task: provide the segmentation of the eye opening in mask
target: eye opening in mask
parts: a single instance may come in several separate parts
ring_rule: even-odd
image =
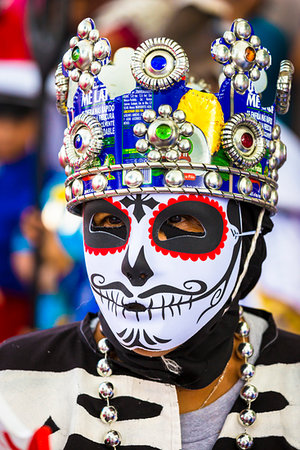
[[[200,238],[205,236],[206,231],[203,225],[200,220],[195,217],[191,215],[181,215],[177,214],[170,217],[162,224],[158,231],[158,241],[164,241],[179,236],[189,236],[196,237]]]

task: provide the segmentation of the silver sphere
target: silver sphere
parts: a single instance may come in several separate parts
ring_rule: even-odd
[[[78,44],[79,40],[80,39],[76,36],[74,36],[70,39],[69,43],[71,48],[73,48]]]
[[[236,334],[241,337],[245,337],[249,336],[250,330],[249,326],[248,326],[247,322],[243,321],[239,321],[237,327],[235,331]]]
[[[182,171],[178,169],[171,169],[173,170],[169,170],[165,175],[165,181],[168,187],[181,187],[184,182],[184,175]]]
[[[261,198],[266,201],[268,201],[270,198],[272,190],[270,186],[267,184],[263,184],[263,186],[261,188]]]
[[[261,69],[270,67],[271,61],[271,57],[267,49],[263,48],[261,49],[259,49],[256,53],[256,63]]]
[[[148,154],[147,156],[149,161],[152,162],[159,162],[161,159],[161,153],[159,151],[155,150],[151,150]]]
[[[254,350],[252,345],[248,342],[242,342],[238,345],[237,352],[238,356],[242,358],[250,358],[253,354]]]
[[[72,200],[72,191],[71,186],[67,186],[65,190],[65,197],[67,202],[70,202],[68,201]]]
[[[76,68],[75,68],[71,71],[70,76],[72,80],[72,81],[77,82],[78,82],[80,77],[82,73],[80,69]]]
[[[230,57],[230,50],[226,45],[218,43],[216,43],[213,47],[212,51],[214,55],[214,59],[218,62],[223,64],[227,62],[229,62],[228,61]]]
[[[108,445],[114,448],[119,445],[121,444],[121,434],[114,430],[110,430],[105,436],[104,441],[105,445]]]
[[[241,365],[240,369],[240,373],[242,380],[246,381],[253,377],[255,373],[255,366],[249,363],[245,363]]]
[[[71,166],[67,164],[65,167],[65,173],[68,178],[72,173],[73,175],[73,170]]]
[[[259,69],[256,66],[252,68],[249,72],[250,79],[253,81],[255,81],[259,80],[261,73]]]
[[[237,20],[235,24],[235,33],[238,38],[243,39],[248,39],[251,34],[251,27],[249,23],[245,20],[241,19],[239,20]]]
[[[269,150],[271,155],[273,154],[276,148],[275,141],[273,140],[271,140],[269,144]]]
[[[258,36],[254,35],[253,34],[250,38],[250,42],[253,46],[254,48],[258,48],[260,46],[261,42],[260,38]]]
[[[277,160],[273,155],[269,160],[268,162],[269,166],[269,168],[270,170],[277,169]]]
[[[184,122],[180,128],[180,134],[186,137],[188,137],[192,136],[194,132],[194,128],[192,124],[188,122]]]
[[[229,44],[231,45],[232,44],[236,41],[236,37],[234,33],[231,31],[225,31],[225,33],[223,35],[224,40]]]
[[[144,153],[147,152],[148,148],[148,142],[144,139],[139,139],[136,143],[135,148],[136,146],[136,150],[140,153]]]
[[[96,191],[103,191],[107,186],[108,181],[106,176],[102,174],[98,174],[94,176],[92,180],[92,188]]]
[[[84,186],[82,181],[78,179],[75,179],[72,185],[72,192],[74,196],[79,196],[83,194]]]
[[[102,65],[101,67],[101,64],[97,61],[92,61],[91,63],[90,70],[93,75],[98,75],[100,73]]]
[[[248,195],[252,192],[253,188],[253,185],[251,181],[248,177],[241,177],[238,183],[238,189],[240,193],[244,195]]]
[[[242,94],[248,89],[249,85],[249,80],[247,76],[243,73],[238,73],[234,76],[233,81],[233,85],[236,91],[237,91]]]
[[[101,359],[100,359],[97,364],[97,372],[100,376],[105,377],[111,376],[112,372],[112,370],[108,362],[105,358]]]
[[[58,154],[59,161],[61,166],[64,168],[68,163],[66,152],[65,146],[63,144]]]
[[[270,203],[273,205],[271,206],[276,206],[278,202],[278,194],[276,190],[272,190],[272,192],[270,198]]]
[[[84,91],[89,91],[92,87],[94,83],[94,76],[87,72],[83,72],[80,77],[79,80],[79,84],[80,88]]]
[[[145,110],[142,115],[144,121],[148,123],[153,122],[156,118],[156,112],[154,110],[148,109],[149,110]]]
[[[99,39],[94,45],[94,55],[97,59],[102,60],[109,56],[110,50],[109,46],[106,40],[103,39]]]
[[[165,155],[167,160],[171,162],[174,162],[178,160],[179,156],[179,155],[178,151],[174,149],[171,149],[165,153],[167,154]]]
[[[191,148],[191,144],[190,140],[186,139],[181,139],[178,143],[178,147],[181,152],[184,153],[185,153],[189,152]]]
[[[272,130],[272,139],[277,140],[275,139],[279,139],[281,133],[281,129],[279,125],[278,124],[274,125],[274,126]]]
[[[167,117],[171,115],[172,113],[172,107],[169,105],[160,105],[158,109],[158,112],[161,117]]]
[[[67,71],[73,68],[74,67],[74,63],[72,57],[72,49],[69,49],[64,55],[62,61],[63,65]]]
[[[274,169],[270,171],[270,176],[276,183],[278,180],[278,173],[277,169]]]
[[[91,19],[83,19],[79,24],[77,30],[77,35],[82,39],[86,39],[93,28],[92,26]]]
[[[125,176],[125,184],[130,188],[136,188],[143,184],[144,180],[142,172],[136,169],[134,169],[128,171]]]
[[[145,135],[147,131],[147,127],[146,126],[144,123],[136,123],[133,128],[133,133],[136,135],[134,136],[140,137]]]
[[[276,158],[277,164],[277,168],[280,168],[285,162],[287,158],[287,150],[286,146],[282,141],[278,140],[275,144],[275,150],[272,157]]]
[[[92,29],[89,34],[89,40],[94,43],[98,41],[100,34],[99,36],[99,31],[95,28],[96,29]]]
[[[218,172],[210,171],[209,173],[208,171],[204,178],[204,182],[207,188],[210,189],[220,189],[223,183],[223,180],[221,176]]]
[[[245,409],[240,412],[239,417],[242,424],[242,425],[246,426],[250,426],[255,422],[256,418],[256,412],[251,409]]]
[[[246,433],[243,433],[237,437],[236,440],[237,447],[241,450],[246,450],[250,449],[253,445],[253,439],[250,435]]]
[[[236,71],[234,63],[230,63],[232,64],[228,64],[223,67],[223,71],[224,75],[228,78],[232,78],[235,75]]]
[[[99,391],[99,396],[103,399],[108,399],[113,397],[114,395],[114,387],[112,383],[110,382],[104,382],[99,385],[98,393]]]
[[[185,121],[186,117],[186,115],[184,111],[180,110],[175,110],[173,114],[173,119],[178,123],[183,123]]]
[[[118,417],[117,410],[112,406],[106,406],[101,410],[100,417],[100,418],[103,423],[110,424],[116,421],[117,421]]]
[[[258,396],[258,392],[257,388],[253,385],[249,384],[245,384],[242,388],[240,392],[240,397],[245,401],[248,403],[248,402],[252,402],[256,400]]]

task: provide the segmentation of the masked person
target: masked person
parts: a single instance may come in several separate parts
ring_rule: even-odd
[[[270,314],[263,311],[239,308],[238,301],[252,289],[259,277],[266,252],[263,236],[273,228],[270,216],[276,212],[278,170],[286,158],[286,149],[280,138],[280,128],[275,123],[275,111],[283,113],[288,109],[292,64],[285,60],[280,67],[275,104],[268,107],[261,106],[260,96],[271,57],[247,21],[238,18],[227,33],[211,45],[213,58],[224,66],[225,79],[216,95],[186,86],[188,59],[182,48],[171,39],[159,38],[147,40],[135,51],[126,49],[115,55],[114,65],[108,65],[111,50],[108,41],[100,36],[91,18],[79,23],[77,36],[71,39],[70,47],[56,73],[58,108],[68,119],[60,160],[67,174],[66,195],[69,211],[83,216],[85,258],[88,277],[100,310],[99,315],[89,315],[81,322],[7,341],[1,348],[1,385],[5,400],[28,427],[36,429],[46,424],[51,430],[50,442],[53,449],[99,449],[104,448],[145,449],[292,449],[299,448],[299,337],[277,330]]]

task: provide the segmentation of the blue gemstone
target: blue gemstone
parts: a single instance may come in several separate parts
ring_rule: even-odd
[[[151,64],[152,68],[156,71],[160,71],[166,67],[167,61],[165,57],[160,55],[159,55],[152,57]]]
[[[76,134],[75,138],[74,139],[74,145],[76,149],[80,149],[82,145],[82,138],[80,134]]]

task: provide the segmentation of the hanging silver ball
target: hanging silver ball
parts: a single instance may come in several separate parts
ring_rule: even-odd
[[[186,117],[186,115],[184,111],[180,110],[175,110],[173,114],[173,119],[178,123],[183,123],[185,121]]]
[[[183,123],[180,129],[180,134],[181,134],[186,137],[188,137],[192,136],[194,132],[194,128],[192,124],[188,122],[184,122],[186,123]]]
[[[172,107],[170,105],[164,104],[165,105],[160,105],[158,109],[158,112],[161,117],[167,117],[171,115],[172,113]]]
[[[276,169],[278,168],[277,163],[277,159],[273,156],[272,155],[268,162],[269,168],[271,170]],[[276,145],[275,148],[276,150]]]
[[[255,81],[259,80],[261,73],[259,69],[256,66],[252,68],[249,72],[250,79],[253,81]]]
[[[74,196],[79,196],[83,194],[84,186],[82,181],[78,179],[75,179],[72,185],[72,192]]]
[[[97,364],[97,372],[100,376],[105,377],[111,376],[112,372],[112,370],[106,358],[102,358],[104,359],[100,359]]]
[[[256,412],[251,409],[245,409],[240,412],[239,417],[242,424],[242,425],[246,426],[250,426],[255,422],[256,418]]]
[[[230,50],[226,45],[218,43],[217,43],[213,46],[212,50],[214,57],[215,60],[220,63],[222,64],[227,63],[230,57]]]
[[[92,74],[96,76],[97,75],[100,73],[102,65],[101,67],[101,64],[97,61],[92,61],[91,63],[90,70]]]
[[[220,189],[223,183],[223,180],[221,176],[218,172],[210,171],[208,172],[207,172],[204,178],[204,182],[207,188],[210,189]]]
[[[171,162],[176,162],[178,160],[179,156],[179,155],[178,151],[174,149],[171,149],[167,151],[165,157],[166,155],[166,159]]]
[[[89,34],[89,40],[94,43],[97,42],[100,36],[99,31],[95,28],[96,29],[92,29]]]
[[[105,175],[101,174],[98,174],[94,176],[92,180],[92,188],[96,191],[104,191],[104,189],[106,189],[108,182],[107,178]]]
[[[181,139],[178,143],[178,148],[180,152],[185,153],[189,152],[191,148],[191,144],[190,140],[186,139]]]
[[[148,148],[148,142],[144,139],[139,139],[136,143],[135,147],[136,149],[139,153],[143,153],[147,152]]]
[[[149,110],[145,110],[142,115],[144,121],[148,123],[153,122],[156,118],[156,112],[154,110],[148,109]]]
[[[240,392],[240,397],[245,401],[250,403],[256,400],[258,396],[258,392],[257,388],[253,385],[249,384],[245,384],[242,388]]]
[[[242,450],[246,450],[251,448],[253,445],[253,438],[247,433],[241,433],[236,439],[236,443],[238,448]]]
[[[253,354],[254,350],[252,345],[248,342],[243,342],[239,344],[237,349],[237,353],[240,358],[250,358]]]
[[[105,354],[110,351],[109,344],[109,340],[108,342],[107,338],[103,338],[98,341],[97,346],[100,352],[104,354]]]
[[[233,85],[236,91],[237,91],[242,94],[248,89],[249,85],[249,80],[247,76],[243,73],[238,73],[234,76],[233,81]]]
[[[276,147],[272,157],[276,158],[277,164],[277,168],[280,168],[285,162],[287,158],[287,150],[286,146],[282,141],[278,140],[277,142],[276,140],[275,147]]]
[[[72,191],[71,186],[67,186],[65,190],[65,197],[67,202],[71,201],[72,199]]]
[[[75,68],[71,71],[70,76],[72,80],[72,81],[77,82],[78,82],[80,77],[82,73],[80,69],[76,68]]]
[[[225,31],[223,35],[224,40],[229,44],[231,45],[232,44],[236,41],[236,37],[234,33],[231,31]]]
[[[77,35],[82,39],[86,39],[93,28],[92,26],[91,19],[83,19],[79,24],[77,30]]]
[[[248,337],[250,332],[250,329],[247,323],[243,320],[241,321],[239,321],[236,329],[235,332],[238,336],[243,337]]]
[[[279,125],[278,124],[274,125],[274,126],[272,130],[272,139],[277,140],[275,139],[279,139],[281,133],[281,129]]]
[[[184,175],[182,171],[178,169],[171,169],[173,170],[169,170],[165,175],[165,181],[168,187],[181,187],[184,182]]]
[[[241,39],[248,39],[252,32],[250,24],[245,20],[241,19],[238,19],[235,23],[235,25],[234,30],[237,37]]]
[[[107,56],[108,57],[110,53],[110,49],[109,45],[105,39],[99,39],[94,45],[94,57],[100,60],[104,60]]]
[[[258,48],[261,44],[261,42],[260,38],[256,35],[252,35],[250,38],[249,42],[253,45],[254,48]]]
[[[103,423],[110,424],[116,421],[117,421],[118,417],[117,410],[112,406],[106,406],[101,410],[100,417],[100,418]]]
[[[64,69],[70,70],[74,67],[74,63],[72,57],[72,49],[69,49],[64,55],[62,60],[63,66],[66,68]]]
[[[105,436],[104,441],[105,445],[107,445],[113,447],[113,448],[121,444],[121,434],[114,430],[110,430]]]
[[[112,383],[110,382],[104,382],[99,385],[98,393],[99,391],[99,396],[103,399],[109,399],[113,397],[114,395],[114,387]]]
[[[270,67],[271,61],[271,57],[267,49],[263,48],[261,49],[259,49],[256,53],[256,63],[261,69]]]
[[[273,140],[271,140],[269,144],[269,148],[270,154],[273,154],[276,148],[275,141]]]
[[[147,127],[146,126],[144,123],[136,123],[133,128],[133,133],[136,135],[134,136],[140,137],[145,135],[147,131]]]
[[[224,75],[228,78],[232,78],[235,75],[236,71],[235,64],[233,63],[229,63],[231,64],[228,64],[223,67],[223,71]]]
[[[62,166],[64,169],[68,162],[67,159],[66,150],[64,145],[63,144],[58,154],[59,161],[61,166]]]
[[[92,87],[94,83],[94,77],[88,72],[83,72],[80,77],[79,80],[79,84],[80,88],[84,91],[89,91]]]
[[[238,182],[238,189],[240,193],[244,195],[248,195],[252,192],[253,188],[253,185],[251,181],[248,177],[241,177]]]
[[[242,380],[247,381],[254,376],[255,372],[255,366],[249,363],[243,363],[240,368],[240,372]]]
[[[65,173],[68,178],[71,174],[73,174],[73,170],[71,166],[68,164],[65,166]]]
[[[159,162],[161,159],[161,153],[159,151],[155,150],[150,150],[150,151],[147,156],[149,161],[152,162]]]
[[[263,184],[263,186],[261,188],[261,198],[266,201],[268,201],[270,198],[272,190],[270,186],[267,184]]]
[[[74,48],[78,43],[79,42],[79,38],[77,36],[73,36],[70,40],[69,42],[70,48]]]
[[[136,169],[134,169],[128,171],[125,176],[125,184],[130,188],[136,188],[143,184],[144,180],[142,172]]]
[[[270,176],[273,180],[277,182],[278,180],[278,173],[277,169],[274,169],[270,171]]]
[[[273,205],[271,206],[276,206],[278,202],[278,194],[276,190],[272,190],[272,192],[270,198],[270,203]]]

